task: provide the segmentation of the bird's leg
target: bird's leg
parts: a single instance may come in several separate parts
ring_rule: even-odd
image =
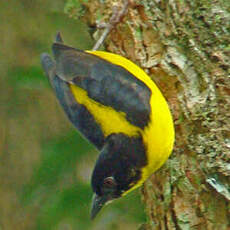
[[[121,10],[119,11],[117,6],[114,6],[112,10],[113,12],[112,17],[110,19],[109,23],[104,23],[100,25],[99,24],[99,28],[104,28],[104,30],[102,34],[95,44],[93,48],[91,49],[95,51],[96,50],[101,46],[108,35],[113,28],[120,22],[121,22],[122,18],[126,15],[128,7],[130,3],[129,0],[124,0],[123,6]]]

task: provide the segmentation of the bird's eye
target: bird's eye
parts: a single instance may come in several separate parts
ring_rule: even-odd
[[[110,188],[114,188],[116,185],[116,183],[113,177],[108,177],[104,179],[103,183],[103,187]]]

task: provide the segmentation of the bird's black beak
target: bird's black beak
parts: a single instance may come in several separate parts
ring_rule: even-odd
[[[99,195],[94,194],[92,204],[91,215],[91,219],[94,219],[99,212],[102,208],[108,201],[112,200],[111,196],[110,194],[106,194],[102,196],[97,196]]]

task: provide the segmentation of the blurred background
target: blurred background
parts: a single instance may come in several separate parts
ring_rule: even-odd
[[[40,53],[50,51],[51,44],[57,31],[61,31],[66,43],[81,49],[90,49],[94,43],[89,35],[87,26],[78,20],[70,19],[64,12],[66,2],[62,0],[57,1],[47,0],[15,0],[5,1],[1,0],[0,5],[0,145],[0,230],[69,230],[73,229],[94,230],[116,230],[120,229],[135,230],[141,223],[145,222],[144,208],[140,200],[140,193],[136,191],[104,208],[96,220],[92,222],[89,218],[92,192],[90,185],[90,177],[97,155],[95,148],[83,139],[76,131],[65,116],[54,95],[42,71],[40,64]]]

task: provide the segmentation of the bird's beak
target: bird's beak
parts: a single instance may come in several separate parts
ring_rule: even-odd
[[[112,200],[110,194],[106,194],[102,196],[97,196],[99,195],[94,194],[92,204],[91,215],[91,219],[94,219],[99,212],[102,208],[108,201]]]

